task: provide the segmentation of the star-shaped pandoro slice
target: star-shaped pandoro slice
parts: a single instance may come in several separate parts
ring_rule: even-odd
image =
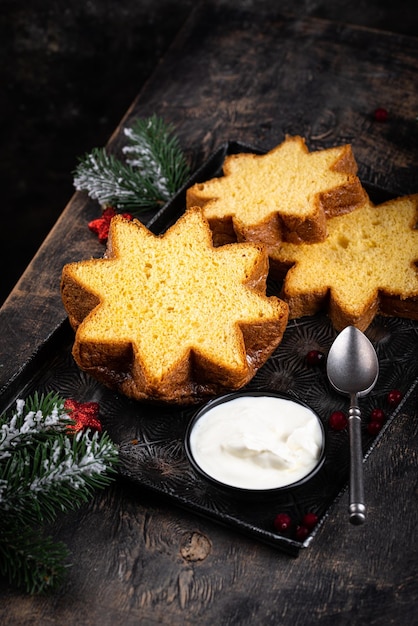
[[[212,230],[215,244],[220,245],[233,239],[262,242],[270,248],[281,241],[312,242],[324,240],[327,232],[327,219],[354,210],[366,202],[367,196],[356,174],[357,165],[349,145],[309,152],[303,137],[286,137],[284,142],[266,154],[241,153],[227,156],[223,168],[223,176],[201,183],[197,183],[187,190],[187,207],[201,206]]]
[[[286,274],[281,295],[289,305],[290,318],[313,314],[320,310],[327,310],[336,329],[340,330],[348,325],[353,325],[364,331],[378,313],[394,316],[418,319],[418,231],[416,227],[418,219],[418,194],[394,199],[376,206],[370,200],[366,206],[351,213],[330,220],[328,237],[324,242],[298,245],[285,243],[277,247],[271,257],[276,273]]]
[[[71,323],[76,330],[73,354],[78,365],[106,384],[131,397],[188,403],[227,390],[236,389],[247,383],[280,343],[287,321],[287,305],[277,298],[265,296],[268,259],[263,246],[246,243],[213,248],[209,226],[196,207],[187,211],[164,235],[155,236],[138,221],[126,221],[118,215],[111,223],[106,257],[73,263],[64,267],[62,278],[62,297]]]

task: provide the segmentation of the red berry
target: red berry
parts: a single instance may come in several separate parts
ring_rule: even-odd
[[[289,531],[292,525],[292,521],[289,515],[285,513],[281,513],[277,514],[274,520],[274,526],[276,531],[281,533],[285,533]]]
[[[317,524],[318,520],[318,516],[314,513],[310,512],[305,514],[302,519],[302,525],[310,530],[311,529]]]
[[[385,419],[385,414],[383,410],[379,408],[374,408],[371,412],[370,416],[370,420],[372,421],[383,422]]]
[[[329,425],[331,429],[338,431],[344,430],[347,426],[348,422],[346,415],[341,411],[334,411],[329,418]]]
[[[388,404],[392,407],[396,407],[400,402],[402,398],[402,393],[397,389],[392,389],[388,394],[387,398]]]
[[[374,112],[374,117],[375,121],[380,122],[386,122],[388,119],[388,112],[386,109],[379,107]]]
[[[306,526],[302,525],[298,525],[296,528],[295,535],[296,539],[301,541],[305,540],[309,533],[309,529]]]
[[[382,428],[382,422],[380,421],[372,421],[368,423],[367,428],[369,434],[373,436],[378,434]]]
[[[305,361],[306,359],[306,364],[311,367],[317,366],[323,364],[325,361],[325,354],[322,352],[318,350],[311,350],[306,354]]]

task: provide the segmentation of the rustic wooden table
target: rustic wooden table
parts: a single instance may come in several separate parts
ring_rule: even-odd
[[[2,583],[0,589],[0,620],[2,624],[223,624],[400,624],[418,624],[418,582],[417,469],[418,447],[417,411],[398,416],[365,463],[368,509],[367,523],[357,528],[347,523],[347,499],[343,497],[334,505],[311,546],[296,559],[179,508],[120,479],[79,511],[59,518],[53,533],[71,549],[73,565],[60,592],[48,597],[29,597]],[[418,191],[418,93],[415,86],[418,67],[418,39],[324,20],[286,18],[277,13],[221,9],[205,3],[197,7],[166,56],[139,94],[120,126],[135,118],[156,114],[173,124],[186,153],[196,166],[224,141],[239,140],[268,150],[288,135],[303,135],[312,150],[351,142],[359,167],[360,179],[401,195]],[[59,296],[59,280],[63,263],[101,254],[102,249],[86,228],[86,221],[97,216],[97,205],[77,192],[0,311],[0,387],[3,399],[10,395],[33,354],[66,318]],[[377,123],[372,114],[378,106],[390,112],[386,123]],[[118,127],[110,142],[115,149],[123,141]]]

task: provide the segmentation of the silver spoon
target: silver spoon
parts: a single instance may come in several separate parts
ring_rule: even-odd
[[[358,406],[358,398],[367,395],[373,388],[377,380],[379,369],[378,359],[373,345],[363,333],[353,326],[347,326],[335,339],[330,349],[327,360],[327,374],[330,382],[337,391],[350,396],[349,421],[350,456],[350,501],[349,508],[350,522],[359,525],[365,521],[365,512],[363,478],[363,461],[361,437],[361,412]]]

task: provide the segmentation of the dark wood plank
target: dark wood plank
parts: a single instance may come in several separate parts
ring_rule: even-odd
[[[68,543],[74,560],[64,587],[56,596],[31,599],[3,585],[0,590],[0,618],[3,624],[43,623],[88,624],[293,624],[416,624],[418,535],[416,521],[418,437],[415,406],[395,422],[368,459],[365,468],[369,517],[364,527],[352,527],[347,523],[346,500],[342,498],[327,518],[310,548],[294,559],[178,509],[122,481],[96,498],[79,512],[61,518],[53,529],[55,535]],[[267,149],[281,141],[286,134],[302,134],[312,149],[352,142],[362,179],[399,193],[417,192],[417,134],[418,94],[413,90],[418,62],[418,40],[321,20],[283,18],[278,12],[233,11],[204,3],[194,14],[123,120],[121,126],[137,116],[160,115],[175,126],[185,150],[198,164],[227,139],[235,139]],[[0,313],[1,388],[13,378],[64,317],[58,289],[61,266],[69,260],[100,254],[101,249],[86,228],[86,221],[96,214],[97,207],[77,193]],[[389,109],[388,123],[378,124],[371,114],[378,105]],[[109,143],[115,151],[121,146],[120,127]]]
[[[207,15],[196,14],[196,28],[186,29],[176,42],[171,54],[157,70],[131,110],[131,115],[147,115],[157,111],[167,119],[174,121],[186,149],[203,159],[223,141],[233,139],[258,145],[265,149],[273,147],[287,134],[304,136],[312,150],[348,142],[352,144],[362,179],[399,193],[408,193],[417,191],[416,141],[418,130],[416,101],[411,89],[418,68],[416,39],[318,20],[289,20],[274,12],[263,14],[240,11],[206,9]],[[389,124],[377,124],[372,114],[377,106],[389,110]]]

